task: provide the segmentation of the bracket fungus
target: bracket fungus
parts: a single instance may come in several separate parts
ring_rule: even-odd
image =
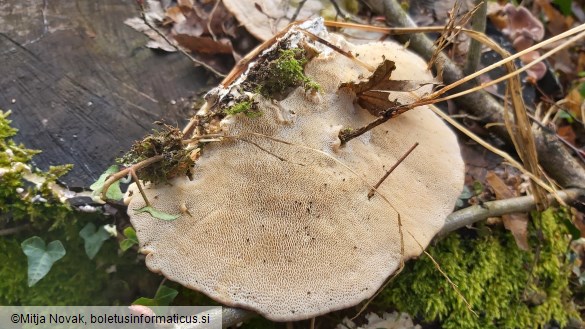
[[[355,90],[339,87],[343,83],[362,81],[372,74],[353,60],[306,36],[305,28],[374,67],[386,60],[394,62],[393,80],[432,80],[424,61],[400,45],[389,42],[377,42],[361,45],[350,44],[341,37],[326,32],[319,18],[293,27],[247,66],[243,73],[209,92],[206,103],[186,129],[194,143],[201,143],[197,136],[216,136],[202,146],[192,170],[192,177],[176,177],[167,184],[147,184],[144,191],[153,208],[180,216],[175,221],[163,221],[138,210],[146,205],[134,184],[129,190],[128,211],[149,268],[185,286],[202,292],[225,305],[253,310],[273,321],[301,320],[352,306],[372,296],[405,259],[418,256],[442,227],[463,187],[464,167],[455,135],[430,109],[423,106],[407,112],[343,144],[339,137],[341,130],[365,125],[377,118],[358,104]],[[259,77],[258,71],[270,66],[284,48],[301,48],[313,56],[298,61],[305,64],[303,74],[319,86],[318,91],[299,84],[278,101],[256,92],[262,81],[247,81]],[[424,85],[413,92],[386,92],[389,104],[412,102],[431,88]],[[368,197],[372,187],[415,142],[420,144],[377,189],[373,197]],[[255,116],[225,111],[243,100],[254,105]]]

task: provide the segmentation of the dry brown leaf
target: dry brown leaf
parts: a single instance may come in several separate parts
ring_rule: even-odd
[[[216,41],[208,37],[201,37],[184,34],[175,34],[174,38],[182,47],[189,50],[193,52],[205,54],[232,54],[232,48],[231,44],[228,39],[223,39]]]
[[[527,231],[528,217],[527,213],[512,213],[514,214],[503,215],[502,218],[505,228],[512,233],[519,248],[523,250],[529,250]],[[497,199],[506,199],[515,197],[514,193],[505,183],[501,178],[492,172],[487,173],[486,180],[494,190]]]
[[[558,135],[566,141],[573,145],[574,146],[576,146],[576,140],[577,136],[573,129],[571,125],[567,125],[559,127],[558,126],[557,133]]]
[[[420,88],[421,86],[429,84],[439,84],[435,81],[398,80],[390,80],[392,73],[396,67],[393,61],[385,59],[376,69],[370,77],[366,81],[362,81],[358,83],[350,82],[341,84],[339,88],[345,88],[355,92],[357,98],[357,102],[361,107],[367,109],[373,116],[379,116],[385,111],[393,107],[403,105],[396,100],[390,100],[388,91],[409,92]]]

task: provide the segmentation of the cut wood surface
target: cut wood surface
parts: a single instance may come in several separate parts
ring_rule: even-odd
[[[0,106],[1,110],[12,110],[13,125],[20,130],[15,139],[30,148],[42,150],[35,158],[35,164],[44,169],[51,165],[73,163],[75,168],[63,179],[70,187],[88,187],[135,140],[152,131],[154,121],[163,120],[168,124],[183,126],[193,113],[187,103],[179,101],[205,89],[207,81],[211,76],[204,69],[194,67],[192,61],[180,54],[163,54],[144,47],[147,38],[123,24],[124,19],[139,15],[134,0],[74,1],[25,1],[7,0],[0,3]]]

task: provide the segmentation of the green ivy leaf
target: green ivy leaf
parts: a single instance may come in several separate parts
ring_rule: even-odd
[[[105,241],[112,236],[105,230],[103,226],[96,230],[96,226],[92,223],[88,223],[79,233],[80,237],[83,238],[84,242],[85,251],[87,255],[92,260],[97,254]]]
[[[93,191],[92,195],[96,196],[100,196],[102,190],[105,182],[108,177],[113,174],[119,171],[118,165],[111,165],[105,172],[101,174],[97,181],[92,184],[89,188]],[[123,194],[120,188],[120,183],[121,182],[117,181],[110,186],[106,194],[106,198],[118,201],[123,198]]]
[[[65,249],[60,241],[58,240],[53,241],[46,245],[44,240],[38,236],[34,236],[22,242],[21,246],[24,253],[28,259],[28,286],[31,287],[44,277],[48,273],[55,262],[63,257],[66,253]]]
[[[173,215],[162,212],[150,206],[145,206],[145,207],[135,210],[135,213],[138,213],[147,212],[154,217],[163,220],[170,221],[175,220],[181,216],[177,215]]]
[[[124,251],[128,250],[128,249],[137,244],[138,244],[138,241],[135,230],[132,227],[128,226],[130,227],[125,228],[123,232],[126,239],[122,240],[120,243],[120,248]]]
[[[137,299],[132,303],[133,305],[154,306],[168,306],[174,299],[178,295],[178,291],[174,289],[161,285],[157,291],[154,298],[148,298],[142,297]]]

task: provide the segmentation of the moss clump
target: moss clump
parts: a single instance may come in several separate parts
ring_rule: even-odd
[[[540,328],[554,320],[562,326],[566,324],[569,316],[576,316],[568,286],[570,274],[569,262],[565,256],[570,238],[567,234],[567,229],[559,220],[565,213],[549,210],[539,215],[534,214],[530,229],[530,242],[536,252],[527,252],[519,250],[510,232],[499,229],[491,231],[486,227],[481,228],[478,234],[472,237],[454,233],[429,249],[429,252],[458,287],[480,317],[474,316],[426,255],[414,262],[410,262],[393,283],[384,290],[378,303],[387,308],[390,303],[400,310],[422,317],[428,321],[442,321],[442,328]]]
[[[306,52],[298,47],[293,49],[280,49],[278,58],[268,64],[263,73],[263,80],[259,83],[260,89],[260,93],[266,97],[275,98],[281,97],[282,95],[287,94],[290,89],[302,86],[307,90],[320,90],[318,84],[306,76],[303,71],[307,61]]]
[[[156,184],[168,181],[170,179],[182,175],[189,175],[189,171],[194,163],[190,156],[190,151],[184,147],[183,140],[183,134],[178,128],[167,125],[163,125],[162,129],[156,130],[151,134],[136,142],[132,146],[129,152],[119,159],[118,162],[127,167],[131,166],[145,160],[160,155],[164,156],[162,160],[141,169],[137,173],[140,179],[149,182]]]
[[[304,49],[298,48],[286,49],[278,48],[271,54],[266,55],[249,74],[243,86],[244,90],[251,92],[259,93],[267,98],[281,100],[285,98],[295,88],[301,86],[306,90],[315,91],[320,90],[320,86],[314,81],[304,74],[304,67],[308,61],[308,54]]]
[[[261,115],[261,112],[257,108],[252,100],[247,99],[238,102],[233,105],[225,110],[225,114],[230,115],[235,115],[241,113],[251,118],[257,117]]]

